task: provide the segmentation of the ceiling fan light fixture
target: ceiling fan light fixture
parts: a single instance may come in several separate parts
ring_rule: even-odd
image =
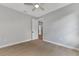
[[[39,5],[37,4],[34,5],[35,8],[39,8]]]

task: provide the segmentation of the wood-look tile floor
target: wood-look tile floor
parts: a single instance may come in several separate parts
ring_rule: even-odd
[[[78,56],[79,55],[79,51],[77,51],[70,49],[59,46],[52,44],[50,44],[50,43],[39,40],[33,40],[31,41],[19,44],[12,46],[4,48],[1,48],[0,51],[0,56]]]

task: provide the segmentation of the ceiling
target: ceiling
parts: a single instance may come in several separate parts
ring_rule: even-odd
[[[42,10],[39,8],[34,11],[32,11],[33,7],[32,5],[25,5],[22,3],[1,3],[0,5],[7,6],[5,7],[11,8],[18,11],[23,13],[26,14],[30,15],[34,17],[40,17],[44,15],[54,11],[58,9],[66,6],[70,4],[71,3],[42,3],[41,6],[46,10]]]

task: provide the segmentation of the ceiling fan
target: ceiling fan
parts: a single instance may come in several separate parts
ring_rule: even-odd
[[[41,5],[44,3],[24,3],[24,5],[34,6],[33,7],[32,11],[34,11],[39,8],[44,11],[45,10]]]

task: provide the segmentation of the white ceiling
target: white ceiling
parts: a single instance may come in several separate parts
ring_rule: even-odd
[[[22,3],[1,3],[1,5],[6,6],[6,7],[14,9],[23,13],[28,14],[35,17],[39,17],[51,12],[63,7],[70,4],[71,3],[44,3],[40,5],[45,9],[44,11],[40,9],[39,8],[34,11],[32,11],[33,7],[32,5],[26,5],[26,6]],[[24,12],[25,11],[27,12]]]

